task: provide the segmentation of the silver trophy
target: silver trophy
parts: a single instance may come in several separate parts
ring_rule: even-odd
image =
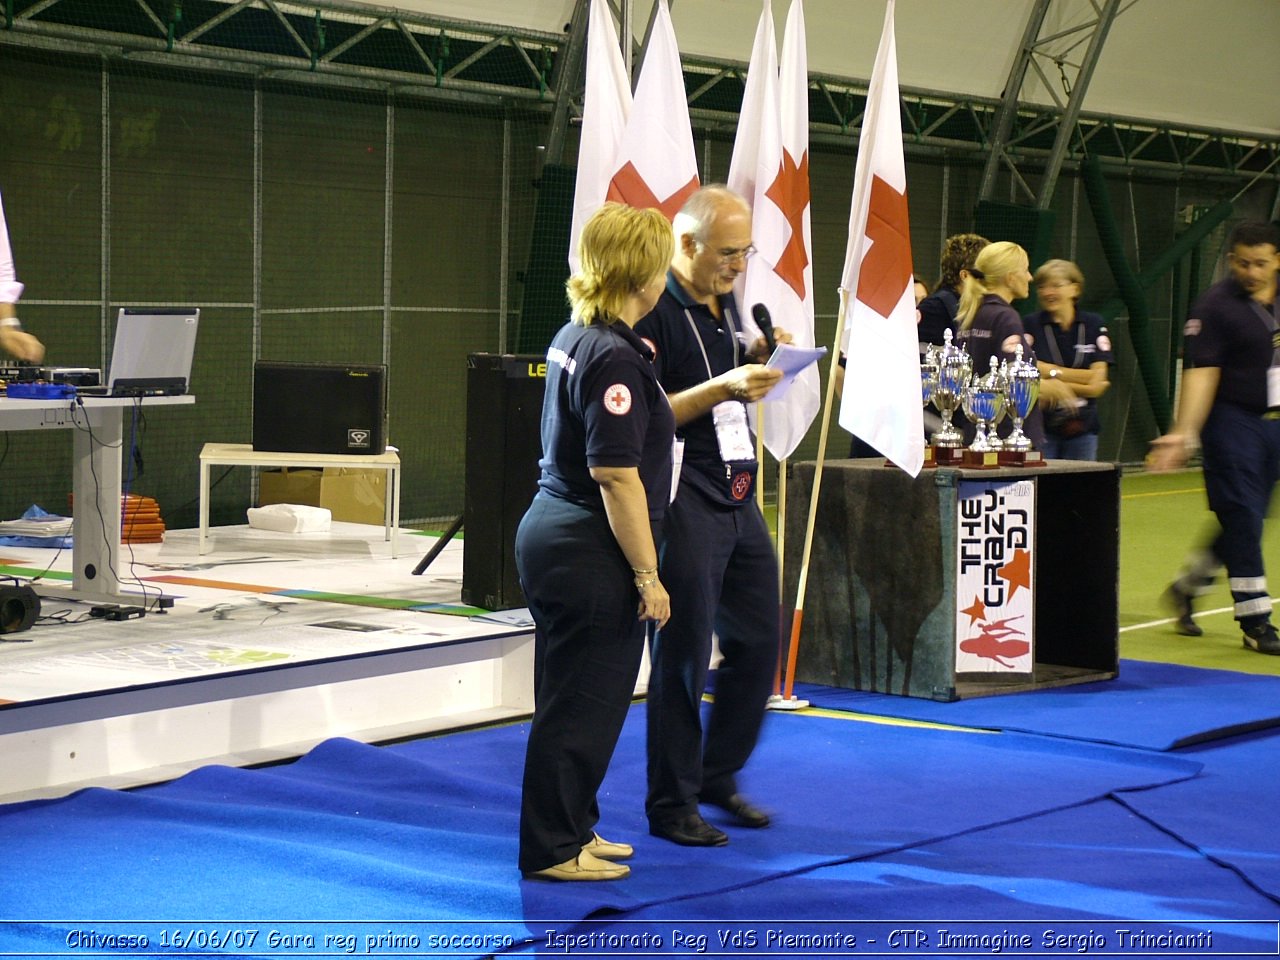
[[[1005,379],[1000,374],[997,359],[993,356],[990,361],[990,371],[984,376],[974,376],[963,397],[964,412],[976,426],[976,436],[968,448],[975,453],[998,452],[1005,447],[996,432],[996,426],[1004,414],[1007,400]]]
[[[942,425],[933,435],[933,447],[944,449],[958,449],[963,447],[963,434],[951,421],[953,413],[961,407],[972,369],[972,361],[966,349],[953,345],[951,331],[947,329],[944,333],[944,343],[937,355],[937,380],[931,399],[942,418]]]
[[[935,345],[930,345],[927,350],[921,363],[921,376],[922,402],[926,407],[931,401],[938,386],[939,348]]]
[[[1020,343],[1015,350],[1016,356],[1014,362],[1009,366],[1006,379],[1009,409],[1014,425],[1009,437],[1004,440],[1004,449],[1024,453],[1032,450],[1032,443],[1022,430],[1023,422],[1037,402],[1040,389],[1040,376],[1035,362],[1023,360],[1023,348]]]

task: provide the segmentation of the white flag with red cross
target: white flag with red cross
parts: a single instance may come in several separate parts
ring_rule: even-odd
[[[699,178],[682,68],[667,0],[659,0],[657,13],[637,85],[628,122],[619,145],[606,195],[608,199],[640,208],[656,208],[671,220],[699,185]]]
[[[814,346],[814,320],[808,163],[808,73],[802,0],[792,0],[786,26],[780,64],[777,57],[770,0],[764,0],[751,58],[728,183],[751,203],[753,211],[753,240],[758,252],[748,263],[739,291],[744,321],[756,333],[749,318],[756,303],[767,307],[773,325],[790,333],[796,346]],[[783,400],[765,406],[763,440],[777,459],[785,459],[797,448],[820,408],[819,371],[813,365],[802,372]]]
[[[568,260],[572,271],[578,272],[578,241],[585,222],[605,201],[620,145],[632,107],[632,93],[613,20],[606,0],[591,0],[586,57],[586,80]]]
[[[913,477],[923,468],[924,439],[916,315],[912,285],[912,266],[894,27],[894,0],[888,0],[884,27],[873,70],[857,153],[847,252],[841,288],[846,327],[846,370],[839,419],[840,426],[864,440]]]

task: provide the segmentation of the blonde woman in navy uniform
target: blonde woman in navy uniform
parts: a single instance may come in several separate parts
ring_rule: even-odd
[[[535,623],[535,708],[527,746],[520,825],[519,868],[526,877],[565,881],[617,880],[627,875],[632,846],[603,839],[594,830],[599,818],[597,796],[629,707],[643,653],[646,622],[666,623],[670,602],[657,573],[656,534],[669,498],[674,415],[654,373],[651,351],[631,329],[661,295],[673,247],[671,225],[660,213],[609,203],[584,225],[579,246],[581,269],[566,283],[573,317],[555,336],[549,348],[541,433],[543,452],[538,492],[516,533],[516,559],[520,580]]]

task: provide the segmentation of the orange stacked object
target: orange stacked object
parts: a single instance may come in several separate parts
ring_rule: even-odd
[[[122,543],[156,543],[163,542],[165,529],[165,525],[161,517],[157,501],[152,498],[139,496],[134,494],[127,494],[122,499],[122,524],[121,539]]]
[[[164,540],[165,524],[160,515],[158,503],[155,499],[130,493],[122,496],[121,503],[122,524],[121,529],[121,543],[160,543]],[[69,496],[69,501],[74,511],[74,498]]]

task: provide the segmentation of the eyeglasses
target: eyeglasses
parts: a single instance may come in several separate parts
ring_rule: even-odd
[[[725,265],[740,259],[745,261],[753,256],[757,251],[756,245],[752,244],[744,248],[734,248],[720,249],[715,251],[721,265]]]

